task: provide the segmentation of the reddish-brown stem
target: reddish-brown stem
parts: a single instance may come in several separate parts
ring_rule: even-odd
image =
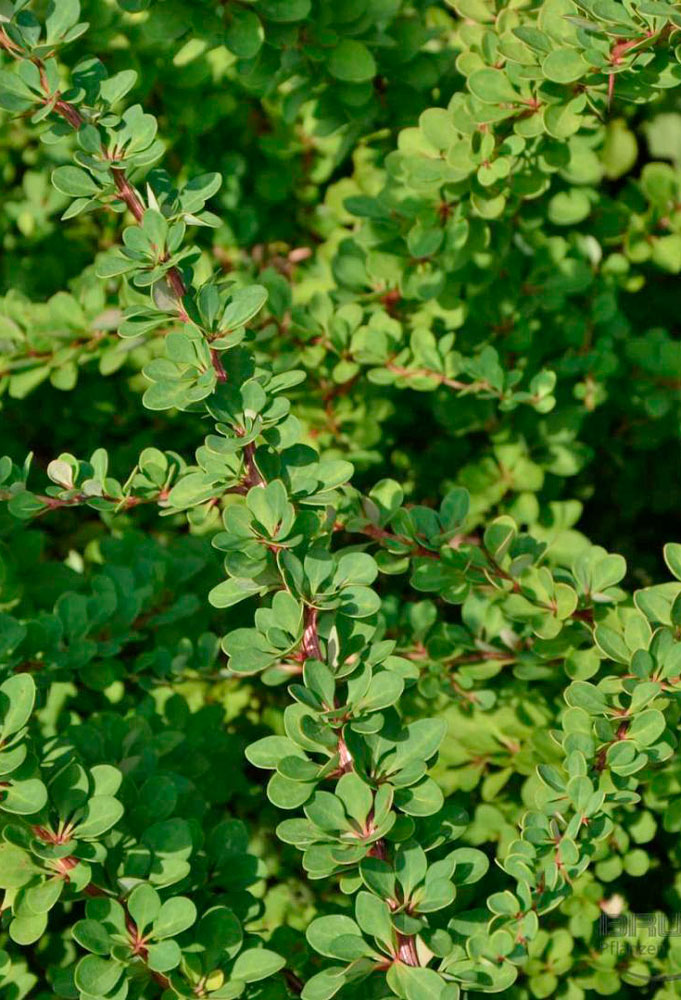
[[[99,496],[78,493],[75,497],[63,499],[46,495],[35,494],[37,498],[50,510],[54,510],[62,508],[76,506],[97,499],[103,499],[115,503],[123,509],[131,509],[142,504],[155,503],[162,503],[168,500],[168,490],[161,490],[157,495],[145,498],[132,496],[118,498],[104,493]],[[10,498],[0,494],[0,499],[8,499]]]
[[[148,955],[148,947],[145,939],[141,936],[135,923],[128,910],[126,901],[107,892],[93,883],[89,883],[82,891],[87,897],[94,898],[103,897],[116,900],[123,908],[125,912],[126,926],[133,953],[143,962],[147,965]],[[149,969],[148,970],[153,980],[164,989],[170,989],[170,979],[162,973]]]
[[[71,105],[59,98],[58,97],[54,105],[54,110],[67,120],[74,129],[78,130],[83,123],[83,120],[78,111]]]
[[[292,970],[288,969],[283,969],[282,974],[286,981],[289,990],[297,994],[301,994],[303,989],[304,984]]]
[[[307,605],[304,612],[304,627],[301,652],[304,658],[322,660],[322,652],[317,631],[318,609]],[[342,728],[338,732],[338,744],[339,766],[337,771],[338,775],[349,773],[353,770],[353,758],[345,741]]]
[[[386,530],[372,524],[368,524],[360,532],[378,541],[390,541],[402,545],[409,546],[412,550],[412,555],[429,558],[438,558],[438,553],[424,547],[411,539],[393,534]]]
[[[0,29],[0,48],[2,48],[12,55],[20,51],[19,47],[14,43],[13,43],[4,30]]]
[[[396,932],[397,944],[397,951],[396,958],[404,964],[412,966],[421,966],[418,955],[414,936],[405,935],[398,931]],[[371,847],[369,851],[369,856],[374,857],[382,861],[388,861],[388,851],[384,840],[378,839]],[[388,902],[391,910],[397,909],[399,905],[398,901],[394,899],[389,899]]]
[[[470,652],[454,659],[448,662],[448,666],[452,667],[488,661],[513,662],[518,658],[512,651],[490,650],[488,651]]]
[[[643,36],[625,41],[618,42],[612,48],[610,54],[610,65],[616,66],[621,64],[623,55],[628,51],[643,42],[653,37],[656,33],[652,30],[648,30]],[[611,109],[615,88],[615,73],[610,73],[608,77],[608,109]]]
[[[45,511],[39,511],[38,515],[48,510],[53,510],[76,506],[97,499],[104,499],[117,504],[122,509],[130,509],[146,503],[162,503],[168,499],[168,490],[162,490],[155,496],[145,498],[130,496],[122,499],[105,494],[99,496],[82,494],[80,493],[72,497],[63,499],[41,494],[35,494],[36,498],[45,506]],[[9,501],[13,494],[8,491],[0,491],[0,501]]]
[[[119,195],[135,218],[138,223],[142,221],[145,211],[143,203],[130,183],[124,171],[120,168],[112,168],[111,172]]]
[[[255,453],[256,447],[254,442],[250,442],[243,449],[246,474],[243,481],[243,485],[248,489],[255,486],[264,486],[265,482],[260,473],[255,462]]]
[[[411,966],[420,966],[420,962],[418,956],[416,946],[416,941],[414,937],[405,935],[397,931],[398,957],[403,964]]]
[[[219,352],[211,348],[210,353],[213,367],[216,373],[217,380],[220,382],[227,382],[227,375],[222,362]]]
[[[124,171],[119,168],[112,168],[112,174],[118,193],[138,223],[142,222],[145,211],[144,204],[131,184]],[[174,267],[166,273],[166,278],[174,293],[177,300],[180,317],[184,322],[188,321],[188,316],[182,304],[182,300],[186,294],[186,288],[182,277],[178,269]],[[218,357],[216,365],[216,357],[215,352],[211,351],[213,365],[218,375],[218,379],[222,381],[227,379]]]
[[[143,219],[146,210],[144,204],[122,168],[112,167],[111,173],[119,196],[139,224]],[[187,291],[180,271],[174,267],[167,272],[167,280],[174,292],[177,300],[178,314],[181,321],[188,322],[189,318],[182,301]],[[54,102],[53,110],[68,122],[77,131],[84,122],[82,115],[74,106],[62,100],[58,93]],[[218,381],[226,381],[226,375],[219,356],[215,351],[211,351],[211,359]],[[36,61],[47,100],[53,100],[56,96],[49,93],[49,86],[42,62]],[[4,39],[3,46],[8,49],[9,40],[3,34],[0,39]]]
[[[391,542],[411,547],[411,552],[407,554],[413,557],[422,557],[436,559],[440,558],[439,553],[425,548],[408,538],[394,534],[373,524],[369,524],[360,529],[353,529],[353,533],[363,534],[380,542]],[[514,593],[522,592],[522,586],[519,580],[504,570],[480,543],[480,539],[476,536],[457,536],[449,541],[450,548],[458,549],[462,544],[470,544],[480,546],[488,559],[488,566],[484,568],[492,576],[510,583]],[[594,619],[594,610],[591,606],[573,611],[570,616],[574,620],[593,625]],[[344,530],[344,524],[337,522],[334,526],[334,530]],[[509,656],[509,662],[514,658]],[[495,653],[492,658],[497,658]]]
[[[342,730],[340,730],[339,733],[338,743],[339,765],[338,771],[339,775],[345,774],[350,772],[353,770],[354,764],[352,756],[347,746]]]
[[[470,383],[466,383],[429,369],[409,369],[396,365],[391,362],[386,365],[387,369],[400,377],[409,378],[425,377],[430,378],[449,388],[459,391],[491,391],[495,392],[488,382],[480,381]]]
[[[368,855],[383,861],[387,861],[388,857],[387,851],[384,840],[378,839],[371,847],[368,853]]]
[[[89,883],[83,890],[84,894],[92,898],[104,897],[108,897],[108,893],[104,890],[100,888],[93,883]]]
[[[306,606],[304,614],[304,629],[302,643],[302,650],[306,658],[321,659],[322,655],[317,630],[318,608]]]

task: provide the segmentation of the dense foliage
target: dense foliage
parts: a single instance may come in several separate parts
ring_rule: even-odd
[[[171,1000],[183,998],[454,1000],[494,992],[510,998],[680,997],[681,771],[676,752],[681,700],[681,529],[678,456],[681,374],[677,287],[681,266],[681,10],[658,0],[0,0],[1,131],[0,488],[0,996],[9,1000]],[[618,922],[614,949],[602,919]]]

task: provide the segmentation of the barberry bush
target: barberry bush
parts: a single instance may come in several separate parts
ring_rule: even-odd
[[[681,684],[681,341],[677,322],[681,266],[681,7],[658,0],[0,0],[0,241],[0,399],[0,997],[42,1000],[288,1000],[454,1000],[496,993],[508,998],[681,997],[681,768],[677,755]]]

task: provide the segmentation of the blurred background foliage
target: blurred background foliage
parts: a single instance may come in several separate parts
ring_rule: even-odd
[[[206,262],[265,284],[271,296],[255,348],[285,366],[293,353],[309,371],[306,385],[293,393],[295,413],[320,450],[354,462],[362,489],[389,475],[403,483],[408,500],[434,506],[446,488],[462,484],[472,493],[472,531],[493,515],[509,513],[540,536],[558,538],[557,560],[589,539],[627,557],[631,585],[644,586],[660,577],[662,542],[681,536],[679,438],[681,374],[678,279],[681,268],[681,90],[664,90],[647,105],[617,101],[602,125],[577,143],[555,141],[551,187],[519,205],[516,215],[491,220],[465,261],[445,273],[446,292],[435,305],[379,260],[364,286],[351,269],[346,241],[362,243],[366,204],[386,183],[386,159],[426,106],[444,107],[462,87],[478,0],[449,5],[420,0],[257,1],[266,32],[240,20],[251,5],[211,2],[82,0],[90,31],[71,50],[71,62],[94,51],[112,73],[133,67],[139,76],[130,98],[157,116],[166,152],[164,166],[179,180],[218,170],[225,180],[212,205],[222,224],[196,235]],[[199,598],[219,575],[219,559],[201,526],[180,542],[173,533],[183,518],[161,521],[148,509],[110,519],[64,510],[19,532],[5,511],[1,513],[3,606],[46,615],[63,592],[87,593],[103,560],[138,566],[144,622],[128,632],[118,655],[76,692],[66,681],[42,712],[48,731],[105,710],[104,697],[127,699],[150,728],[182,723],[189,707],[207,745],[203,790],[214,773],[230,772],[230,798],[211,801],[209,809],[246,820],[260,864],[252,891],[264,901],[256,926],[275,931],[275,944],[306,963],[303,931],[317,906],[294,853],[273,841],[278,814],[261,793],[262,774],[243,761],[243,746],[280,725],[286,694],[249,681],[196,676],[198,637],[239,624],[240,611],[217,614]],[[4,115],[0,137],[0,450],[19,462],[32,450],[38,470],[77,441],[79,454],[89,454],[106,439],[115,473],[124,478],[146,444],[188,455],[198,439],[192,413],[154,414],[141,408],[142,366],[159,353],[159,336],[132,343],[116,336],[121,307],[136,301],[134,291],[95,279],[92,259],[118,241],[119,218],[103,212],[60,223],[69,200],[50,185],[51,169],[69,160],[70,138],[46,147],[25,121]],[[604,858],[574,886],[574,896],[553,913],[510,997],[638,996],[594,950],[594,921],[612,898],[632,900],[639,911],[681,907],[678,839],[681,778],[676,764],[646,794],[645,808],[627,813]],[[472,811],[467,841],[492,853],[509,841],[546,749],[547,731],[566,680],[561,670],[530,700],[499,676],[499,705],[486,713],[463,701],[443,706],[442,690],[422,685],[405,704],[405,714],[419,715],[429,699],[444,709],[451,724],[436,773],[442,787]],[[524,406],[501,414],[494,400],[453,394],[441,380],[420,376],[430,348],[410,338],[424,317],[436,328],[456,330],[456,349],[467,356],[489,343],[503,370],[555,371],[557,406],[546,414]],[[396,343],[410,351],[416,376],[380,375],[350,347],[354,317],[341,309],[359,295],[383,307],[375,326],[394,324]],[[414,600],[400,576],[384,586],[385,631],[424,643],[435,615],[429,601]],[[350,24],[372,62],[359,80],[343,79],[324,56],[324,31]],[[314,325],[333,289],[340,316],[329,339]],[[132,694],[120,678],[152,658],[156,674]],[[49,939],[35,961],[47,964],[56,945]]]

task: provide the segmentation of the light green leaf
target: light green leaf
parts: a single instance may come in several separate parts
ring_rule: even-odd
[[[57,168],[52,174],[52,183],[57,190],[73,197],[83,197],[90,198],[98,194],[99,188],[92,176],[82,169],[68,164]]]
[[[286,963],[286,959],[272,951],[262,948],[254,948],[240,953],[231,971],[231,976],[236,979],[240,979],[246,982],[255,982],[269,977],[281,969]]]
[[[329,72],[338,80],[349,83],[359,83],[369,80],[376,75],[377,69],[373,55],[364,43],[353,39],[343,38],[332,51],[328,64]]]

